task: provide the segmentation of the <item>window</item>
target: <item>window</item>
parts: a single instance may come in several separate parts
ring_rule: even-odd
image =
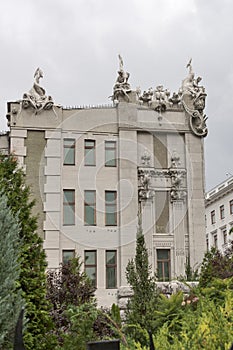
[[[116,288],[117,286],[117,253],[115,250],[109,251],[106,251],[106,288],[110,289],[111,288]]]
[[[64,139],[63,143],[64,157],[64,165],[75,165],[75,139]]]
[[[84,268],[86,273],[92,282],[93,286],[96,287],[97,285],[97,255],[96,250],[86,250],[84,253],[84,263],[85,261]]]
[[[225,227],[223,230],[222,228],[223,242],[224,245],[227,244],[227,231]]]
[[[224,205],[221,205],[220,208],[220,219],[224,219],[225,218]]]
[[[170,250],[168,249],[157,249],[157,262],[158,276],[158,280],[161,281],[169,281],[170,279]]]
[[[73,250],[63,250],[62,253],[62,262],[65,264],[75,256],[75,251]]]
[[[92,190],[86,190],[84,193],[84,220],[86,225],[96,225],[96,191]]]
[[[95,147],[95,140],[85,140],[85,152],[84,156],[85,156],[84,164],[87,166],[95,166],[96,164]]]
[[[116,167],[116,142],[114,141],[105,141],[105,166],[110,167]]]
[[[211,224],[215,224],[216,221],[215,216],[215,210],[214,210],[212,211],[211,212]]]
[[[218,246],[218,243],[217,234],[214,234],[213,237],[213,245],[217,250]]]
[[[117,216],[116,199],[117,195],[116,191],[105,191],[105,225],[108,226],[116,226],[117,224]]]
[[[75,223],[75,190],[64,190],[63,193],[63,225],[74,225]]]
[[[233,214],[233,200],[230,200],[229,204],[230,208],[230,214]]]

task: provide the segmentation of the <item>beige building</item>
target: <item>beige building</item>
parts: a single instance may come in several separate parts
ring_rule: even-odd
[[[209,249],[214,246],[222,252],[224,252],[229,246],[233,238],[233,233],[230,233],[230,231],[233,226],[233,175],[218,185],[206,193],[206,198],[205,202],[206,210],[206,234],[207,248]]]
[[[61,262],[71,257],[75,253],[79,254],[84,262],[84,268],[97,288],[96,294],[100,305],[109,305],[117,301],[118,289],[127,285],[125,272],[128,261],[134,257],[138,219],[141,218],[144,233],[153,272],[157,273],[159,280],[170,280],[184,273],[186,258],[190,258],[191,265],[197,267],[201,262],[206,248],[205,237],[205,227],[203,138],[207,133],[204,112],[206,91],[199,83],[199,78],[195,79],[190,60],[188,67],[188,75],[183,81],[179,92],[172,95],[161,85],[141,93],[140,89],[133,91],[128,81],[129,75],[124,69],[121,56],[117,80],[114,86],[111,105],[88,108],[67,108],[55,105],[51,97],[46,95],[40,84],[42,73],[39,68],[36,72],[33,87],[21,100],[8,103],[9,142],[10,151],[18,157],[19,164],[24,168],[36,202],[35,212],[39,214],[39,233],[43,238],[49,268],[57,268]]]

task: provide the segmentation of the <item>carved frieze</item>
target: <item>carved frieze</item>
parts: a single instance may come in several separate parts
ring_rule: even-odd
[[[35,110],[36,114],[42,111],[43,110],[47,110],[52,109],[54,103],[51,96],[46,96],[46,92],[44,88],[40,86],[39,80],[43,77],[43,73],[41,69],[39,68],[38,67],[34,75],[35,80],[32,88],[28,93],[24,93],[22,101],[22,108],[25,109],[31,108]]]

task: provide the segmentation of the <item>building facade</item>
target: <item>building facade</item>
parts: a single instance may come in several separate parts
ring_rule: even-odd
[[[94,108],[67,108],[55,105],[51,97],[46,94],[40,83],[42,76],[41,70],[37,69],[32,89],[18,101],[8,103],[8,115],[10,152],[18,157],[19,165],[25,169],[27,182],[31,187],[32,194],[36,199],[35,213],[39,213],[38,232],[43,238],[49,269],[57,268],[59,264],[76,254],[80,255],[86,272],[97,288],[96,294],[99,305],[108,306],[116,302],[119,289],[127,285],[125,273],[128,260],[134,258],[138,223],[141,222],[153,273],[157,274],[159,280],[170,280],[184,274],[186,260],[190,259],[191,266],[196,267],[201,263],[206,248],[205,237],[205,227],[203,138],[207,133],[204,112],[206,91],[199,83],[199,78],[195,79],[191,63],[187,64],[188,74],[183,81],[179,92],[172,95],[161,85],[141,93],[140,89],[133,90],[128,82],[129,74],[124,69],[122,58],[119,55],[119,70],[112,97],[113,103],[108,106],[98,106]]]
[[[206,198],[205,202],[206,210],[206,239],[207,249],[211,249],[212,246],[218,249],[223,252],[228,248],[232,240],[233,235],[230,231],[233,226],[233,175],[218,185],[206,193]]]

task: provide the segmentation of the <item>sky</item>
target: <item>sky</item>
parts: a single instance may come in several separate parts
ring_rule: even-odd
[[[233,87],[233,0],[117,0],[9,0],[0,2],[0,45],[1,49],[0,60],[0,130],[6,130],[6,102],[22,99],[23,93],[28,92],[32,86],[34,73],[38,66],[42,69],[44,76],[40,83],[57,104],[65,106],[107,104],[111,102],[109,98],[117,76],[119,52],[123,58],[125,70],[130,72],[130,82],[132,89],[140,86],[142,91],[161,84],[172,92],[178,90],[187,74],[186,64],[191,57],[195,76],[201,76],[207,95],[205,113],[207,117],[208,135],[205,139],[205,169],[206,191],[233,175],[232,149],[233,111],[232,105]]]

